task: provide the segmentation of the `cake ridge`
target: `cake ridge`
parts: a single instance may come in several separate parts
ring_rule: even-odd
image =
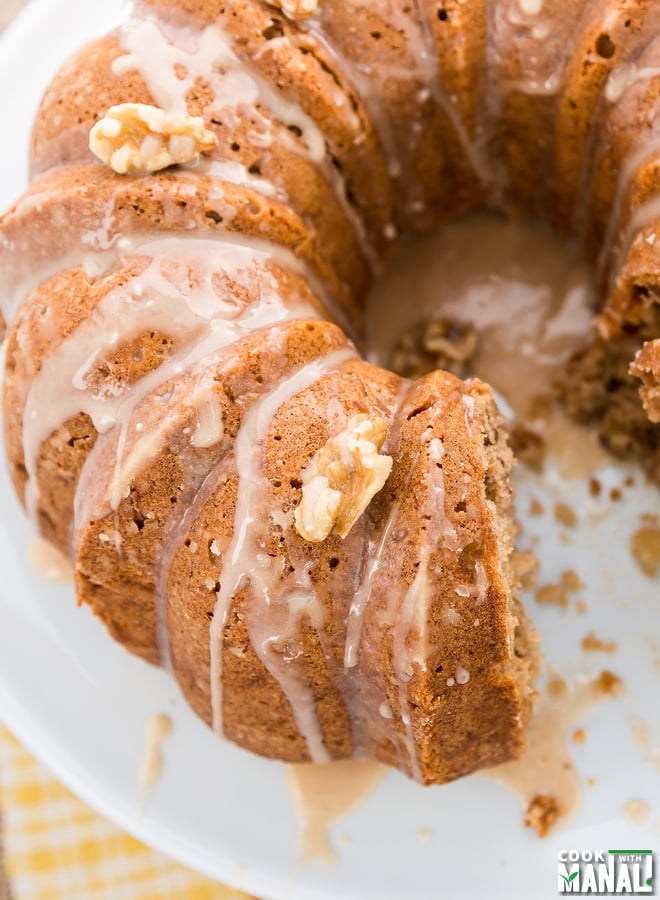
[[[247,578],[252,593],[254,581],[265,601],[261,617],[252,615],[252,624],[261,619],[266,630],[266,637],[252,639],[251,622],[247,621],[248,633],[261,661],[272,674],[274,669],[283,674],[276,676],[291,706],[296,723],[305,741],[312,762],[325,763],[330,761],[318,724],[314,721],[313,704],[308,688],[295,684],[296,678],[286,674],[287,666],[276,665],[276,654],[268,650],[269,643],[277,639],[286,642],[294,639],[281,632],[281,623],[275,636],[269,616],[279,599],[266,572],[276,567],[267,559],[259,558],[264,541],[250,533],[269,514],[267,510],[252,510],[256,495],[264,490],[259,468],[261,444],[275,414],[284,403],[326,374],[335,370],[356,355],[353,347],[346,347],[296,369],[284,378],[249,410],[239,432],[235,445],[236,462],[239,481],[239,501],[236,508],[232,541],[223,557],[223,569],[210,631],[213,729],[222,736],[222,641],[230,605],[242,582]],[[312,595],[304,607],[317,631],[322,624],[314,614],[315,603]],[[294,571],[295,590],[310,590],[304,579]],[[295,602],[287,585],[285,602],[290,608]],[[254,560],[248,573],[244,572],[246,563]]]

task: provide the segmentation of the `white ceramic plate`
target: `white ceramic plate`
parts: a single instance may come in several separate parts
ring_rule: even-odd
[[[126,655],[85,609],[77,609],[70,588],[43,584],[26,561],[31,532],[10,490],[3,466],[0,489],[0,713],[15,734],[77,794],[139,838],[192,867],[269,900],[426,900],[476,898],[552,898],[557,894],[557,849],[653,848],[659,839],[660,772],[643,758],[631,734],[628,715],[642,716],[660,741],[658,706],[659,675],[650,638],[660,638],[660,608],[657,584],[641,574],[631,560],[627,545],[641,512],[660,512],[657,492],[639,479],[607,516],[607,503],[590,499],[585,485],[550,478],[534,491],[550,509],[556,500],[567,500],[579,512],[580,526],[565,543],[552,517],[529,519],[523,537],[527,545],[536,534],[543,537],[541,582],[557,581],[560,572],[573,567],[588,585],[586,615],[530,604],[549,662],[566,676],[587,677],[607,667],[624,678],[625,696],[594,709],[581,719],[588,739],[571,750],[581,777],[595,779],[573,824],[542,841],[522,825],[521,806],[508,790],[480,776],[437,789],[421,789],[395,773],[390,773],[367,802],[333,828],[332,835],[349,837],[335,869],[316,863],[296,872],[297,826],[282,767],[220,743],[191,715],[169,677]],[[115,0],[34,0],[0,44],[0,126],[3,165],[0,174],[0,207],[6,207],[25,185],[29,123],[40,94],[57,65],[81,42],[117,19],[122,6]],[[145,723],[154,712],[169,712],[176,725],[164,748],[165,772],[143,816],[138,814],[138,781]],[[657,807],[645,826],[635,826],[622,817],[622,804],[634,797]],[[619,645],[614,655],[582,653],[579,640],[591,629]],[[600,475],[606,484],[620,485],[626,473],[613,469]],[[528,509],[530,486],[520,479],[520,510]],[[418,830],[429,829],[430,839],[421,842]]]

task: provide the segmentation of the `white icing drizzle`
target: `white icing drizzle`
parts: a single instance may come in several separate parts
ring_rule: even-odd
[[[470,674],[468,670],[459,665],[457,665],[455,672],[455,680],[458,685],[463,685],[467,683],[470,678]]]
[[[366,550],[366,562],[357,585],[348,623],[344,658],[345,674],[357,671],[359,643],[363,616],[378,577],[387,577],[393,579],[386,592],[390,599],[387,609],[383,610],[381,623],[385,634],[390,633],[392,644],[392,656],[403,734],[398,729],[385,731],[387,738],[399,742],[415,778],[420,778],[410,704],[408,700],[408,684],[416,668],[425,671],[430,650],[427,637],[429,605],[433,595],[433,575],[429,568],[432,553],[443,548],[453,551],[459,549],[457,532],[445,511],[444,480],[441,465],[444,449],[440,438],[434,437],[434,425],[422,435],[419,451],[409,466],[407,483],[400,490],[400,496],[406,496],[406,487],[412,477],[418,477],[422,454],[427,454],[429,466],[425,477],[429,480],[426,511],[422,510],[430,530],[420,551],[419,567],[411,585],[403,593],[397,580],[399,571],[384,570],[383,555],[392,544],[406,538],[406,533],[396,529],[401,501],[394,501],[378,542],[369,541]],[[392,708],[389,695],[385,694],[381,708],[381,718],[388,719],[386,712]],[[360,750],[362,736],[354,725],[354,744]]]
[[[121,253],[126,253],[138,242],[147,240],[146,230],[140,235],[139,222],[136,228],[137,235],[119,234],[115,215],[117,202],[126,184],[119,178],[116,183],[116,193],[103,203],[96,200],[87,185],[76,186],[75,196],[80,205],[71,210],[61,206],[58,194],[37,192],[26,195],[3,220],[4,228],[18,237],[20,241],[10,241],[4,233],[0,237],[0,265],[3,275],[3,290],[0,296],[0,305],[5,321],[11,322],[16,308],[26,295],[46,279],[62,271],[82,266],[92,278],[111,271]],[[198,194],[197,173],[184,169],[170,171],[167,181],[150,178],[150,190],[154,199],[165,207],[194,198]],[[225,225],[230,224],[236,213],[235,208],[225,201],[221,185],[205,182],[203,189],[207,206],[221,216]],[[57,233],[57,241],[44,242],[39,240],[39,228],[29,221],[30,213],[42,214],[45,207],[50,232]],[[221,240],[242,242],[243,236],[224,232]],[[188,227],[193,230],[196,223],[191,219]],[[213,232],[207,232],[205,236],[213,240]]]
[[[404,596],[395,621],[393,631],[393,663],[398,685],[398,694],[401,720],[404,727],[403,742],[412,774],[416,781],[421,781],[421,773],[417,756],[415,737],[408,698],[408,685],[414,674],[414,663],[424,671],[426,667],[426,654],[423,649],[426,644],[425,634],[429,603],[432,594],[431,581],[428,568],[432,547],[426,542],[421,551],[418,569],[414,581]],[[412,648],[407,645],[412,633],[416,637]]]
[[[221,408],[216,391],[208,385],[196,399],[195,405],[197,410],[197,424],[190,440],[191,445],[198,448],[209,448],[219,443],[224,434],[224,425]]]
[[[244,587],[248,590],[246,623],[252,646],[264,666],[277,681],[288,700],[299,732],[305,739],[312,762],[330,761],[316,712],[314,696],[306,679],[295,663],[302,648],[298,645],[300,624],[305,616],[316,630],[322,628],[323,611],[311,584],[308,567],[293,572],[289,578],[283,578],[281,568],[263,550],[271,525],[271,516],[263,501],[268,495],[268,485],[261,472],[263,443],[273,418],[283,404],[313,384],[324,375],[334,371],[357,355],[350,346],[308,363],[281,380],[277,386],[254,403],[245,411],[234,449],[239,484],[232,540],[222,555],[222,573],[210,631],[212,713],[214,730],[222,735],[222,651],[224,630],[233,601]]]
[[[384,701],[380,704],[379,709],[380,715],[385,719],[393,719],[393,711],[389,703]]]
[[[368,232],[362,217],[348,197],[346,181],[338,168],[326,157],[322,160],[317,160],[317,165],[332,189],[335,197],[345,217],[357,236],[360,248],[374,273],[380,269],[380,258],[374,246],[372,237]],[[364,137],[359,118],[352,110],[343,91],[333,82],[330,87],[334,95],[334,103],[345,115],[355,135],[353,140],[357,145]],[[286,35],[272,40],[259,52],[258,57],[280,45],[287,45],[292,52],[299,52],[299,48],[295,46]],[[326,45],[312,29],[305,32],[310,49],[314,50],[314,43]]]
[[[288,100],[263,77],[252,63],[238,57],[234,51],[232,36],[223,29],[220,20],[196,34],[192,27],[180,28],[152,19],[131,21],[123,28],[124,44],[129,53],[113,61],[113,69],[117,75],[135,68],[139,71],[155,101],[165,110],[187,110],[187,94],[199,78],[210,85],[214,97],[206,111],[208,119],[218,113],[232,126],[238,125],[242,116],[247,114],[256,119],[259,127],[251,129],[249,138],[258,147],[269,147],[273,141],[273,124],[277,121],[299,132],[306,147],[306,154],[322,171],[372,267],[376,268],[377,258],[361,217],[348,199],[345,181],[341,174],[326,158],[325,138],[317,125],[298,104]],[[285,201],[287,197],[283,186],[253,175],[238,161],[213,159],[200,161],[194,168],[233,183],[243,184],[258,192]],[[300,154],[300,145],[285,128],[278,131],[278,139]],[[231,3],[224,14],[231,15]],[[337,89],[345,105],[343,94]]]
[[[223,456],[212,465],[196,487],[193,495],[188,502],[179,506],[179,515],[175,515],[169,522],[162,537],[154,580],[154,599],[156,638],[160,664],[170,672],[172,665],[167,617],[168,581],[174,557],[181,548],[181,542],[198,518],[209,498],[214,495],[222,484],[227,482],[233,470],[233,455],[228,444]],[[213,540],[209,549],[214,556],[220,557],[221,553],[217,541]],[[216,582],[208,586],[210,590],[215,590]]]
[[[387,771],[385,767],[377,763],[358,760],[343,760],[324,766],[300,764],[286,766],[287,781],[295,806],[300,826],[300,843],[298,855],[298,865],[308,864],[315,859],[321,859],[329,863],[337,862],[337,855],[330,839],[330,825],[359,805],[370,795]]]
[[[552,169],[555,159],[553,114],[549,110],[556,109],[567,83],[565,72],[589,4],[572,4],[560,18],[551,12],[547,4],[542,4],[537,13],[529,14],[538,4],[533,0],[529,3],[516,0],[506,2],[486,4],[487,26],[487,82],[483,91],[485,109],[483,114],[485,134],[499,142],[502,135],[525,127],[521,124],[508,121],[509,112],[506,102],[510,94],[517,93],[538,98],[537,106],[546,127],[541,130],[534,124],[535,145],[527,149],[536,158],[542,159],[548,171]],[[516,175],[500,163],[498,167],[500,182],[495,184],[495,206],[504,208],[508,205],[505,188]],[[541,177],[536,194],[542,198],[550,184]]]
[[[62,424],[80,412],[87,413],[100,436],[117,427],[122,435],[117,440],[117,465],[108,496],[98,496],[98,490],[80,492],[81,504],[96,516],[101,515],[107,503],[115,509],[129,488],[132,476],[159,451],[161,434],[172,424],[167,419],[167,398],[163,398],[163,420],[158,430],[141,433],[132,415],[141,400],[209,355],[246,334],[277,322],[318,315],[311,307],[285,301],[266,266],[274,252],[276,257],[282,252],[257,241],[166,237],[133,246],[127,260],[143,265],[142,271],[103,297],[95,309],[56,349],[46,356],[28,391],[24,416],[23,440],[28,481],[26,496],[27,507],[34,516],[39,495],[36,470],[41,443]],[[177,343],[172,353],[134,385],[105,385],[98,393],[86,381],[104,356],[145,332],[156,330],[171,336]],[[247,287],[257,276],[263,284],[258,299],[243,309],[222,281],[221,275],[229,276]],[[99,438],[84,467],[93,483],[94,459],[104,442]],[[88,509],[92,496],[98,505],[92,510]]]
[[[420,514],[427,522],[427,528],[432,530],[424,533],[424,541],[415,578],[401,600],[392,629],[392,654],[393,666],[398,685],[398,695],[401,720],[404,727],[402,738],[413,777],[417,780],[421,779],[410,705],[408,701],[408,687],[416,666],[422,671],[426,670],[428,651],[426,634],[427,630],[429,604],[432,597],[432,577],[429,571],[429,565],[432,552],[443,544],[448,535],[456,536],[456,531],[447,518],[445,510],[445,490],[442,460],[445,451],[441,439],[434,436],[431,425],[422,436],[422,448],[413,468],[415,468],[428,447],[427,492],[427,502]]]
[[[36,536],[30,541],[29,552],[29,559],[33,568],[41,578],[47,581],[58,583],[72,583],[74,579],[73,567],[67,558],[58,548],[42,537]]]
[[[359,656],[359,647],[365,610],[371,598],[376,577],[382,566],[382,559],[391,538],[393,529],[398,517],[400,502],[396,500],[391,505],[387,520],[377,543],[370,542],[367,547],[367,563],[364,573],[361,577],[356,591],[351,602],[347,623],[344,653],[344,668],[347,670],[357,665]]]
[[[93,277],[103,274],[111,268],[116,258],[116,251],[112,248],[106,251],[100,249],[90,252],[80,245],[75,251],[61,253],[53,258],[36,260],[32,255],[27,265],[22,265],[16,258],[18,248],[4,236],[0,236],[0,247],[2,254],[3,289],[0,295],[0,309],[6,323],[12,322],[17,308],[23,299],[41,283],[59,272],[81,266]],[[11,218],[13,214],[7,214],[5,222]],[[15,265],[10,269],[12,261]]]
[[[605,89],[605,99],[612,103],[618,102],[624,94],[631,86],[640,81],[652,79],[660,74],[660,67],[647,66],[639,67],[632,63],[626,63],[615,67],[611,72],[608,78]]]
[[[129,52],[114,60],[112,68],[116,76],[135,69],[139,72],[157,105],[168,112],[181,115],[187,112],[186,97],[199,79],[210,86],[213,97],[206,112],[221,114],[235,125],[239,124],[239,116],[246,114],[256,118],[263,132],[262,141],[270,142],[272,124],[276,120],[299,129],[310,160],[320,163],[325,157],[325,140],[318,126],[302,110],[299,105],[290,102],[246,61],[239,58],[234,51],[232,38],[223,29],[219,21],[197,33],[192,27],[179,27],[151,18],[129,20],[121,29],[123,46]],[[290,138],[289,145],[298,149],[298,144]]]
[[[511,79],[503,79],[500,84],[502,98],[511,90],[533,95],[552,95],[559,91],[563,83],[562,72],[568,58],[575,34],[564,35],[552,18],[552,13],[547,11],[542,0],[514,0],[506,5],[507,15],[500,15],[495,8],[492,31],[493,59],[497,60],[498,68],[510,66],[513,60],[521,76]]]
[[[407,197],[413,203],[424,205],[419,182],[412,161],[414,147],[411,143],[408,129],[395,126],[388,112],[388,102],[383,94],[377,95],[374,89],[375,81],[382,86],[393,80],[406,81],[416,77],[422,86],[430,81],[435,69],[435,60],[428,52],[419,24],[409,11],[402,11],[398,3],[393,0],[380,0],[375,4],[368,0],[353,0],[355,17],[360,17],[362,8],[372,10],[375,5],[383,7],[379,11],[384,20],[392,23],[405,38],[408,50],[405,63],[394,65],[390,59],[382,66],[364,64],[351,58],[347,52],[340,48],[336,40],[331,40],[323,26],[323,18],[329,12],[327,8],[321,7],[319,18],[308,26],[307,33],[323,47],[325,51],[335,62],[335,66],[344,73],[356,89],[373,125],[384,153],[390,175],[393,180],[405,181]],[[412,118],[420,121],[421,103],[415,110]]]
[[[80,496],[85,498],[76,502],[77,524],[85,528],[88,520],[102,516],[109,508],[116,511],[122,500],[130,495],[132,482],[158,455],[167,444],[167,439],[189,407],[197,408],[198,422],[190,440],[190,446],[206,449],[222,440],[223,425],[219,404],[211,373],[191,371],[183,384],[165,394],[170,400],[160,401],[162,408],[156,421],[149,421],[147,427],[132,414],[126,423],[120,423],[119,433],[111,435],[109,440],[116,440],[115,461],[113,473],[104,495],[82,490]],[[150,388],[156,378],[155,374],[153,378],[145,378],[126,406],[134,413],[136,406],[151,394]],[[93,478],[97,462],[93,449],[90,454],[92,461],[86,464],[80,479]],[[210,355],[202,359],[205,366],[212,367],[214,360]],[[200,408],[208,412],[200,430]],[[99,456],[104,448],[104,441],[99,441]],[[131,424],[135,433],[131,434]]]
[[[223,160],[201,157],[197,163],[188,167],[196,173],[212,176],[226,182],[244,186],[264,196],[274,198],[282,202],[286,202],[287,196],[281,184],[276,185],[267,179],[251,174],[241,162],[230,160]]]
[[[363,572],[359,572],[359,580],[350,607],[347,621],[344,654],[344,669],[349,670],[357,665],[364,613],[371,598],[376,577],[381,568],[383,555],[390,541],[400,508],[400,500],[395,500],[391,505],[388,516],[378,541],[367,540],[366,555],[367,562]],[[411,382],[405,382],[397,396],[389,420],[393,423],[411,387]],[[394,456],[398,455],[398,443],[400,439],[400,429],[393,437],[391,428],[386,443],[383,448],[383,452]],[[402,492],[404,495],[412,477],[413,466],[411,465]]]
[[[399,743],[402,760],[407,759],[413,777],[420,780],[421,775],[415,749],[416,745],[411,708],[408,698],[408,686],[416,668],[423,672],[426,668],[430,650],[428,642],[428,612],[433,596],[434,577],[430,567],[432,553],[444,549],[453,552],[461,549],[457,531],[446,512],[444,476],[441,468],[444,449],[441,439],[434,436],[436,430],[435,422],[422,434],[419,450],[408,467],[407,480],[399,491],[399,497],[405,497],[412,477],[418,478],[422,459],[428,458],[428,467],[424,477],[428,480],[426,505],[420,512],[427,524],[427,532],[420,550],[419,565],[412,583],[402,590],[398,568],[391,570],[384,565],[383,558],[386,552],[391,552],[392,544],[406,539],[406,531],[398,528],[401,500],[394,500],[378,540],[369,540],[366,545],[365,562],[359,576],[349,614],[344,652],[344,673],[348,676],[349,696],[356,701],[356,708],[360,708],[359,691],[361,673],[359,669],[359,647],[364,615],[378,579],[387,578],[386,595],[390,600],[380,616],[384,638],[392,642],[392,663],[403,732],[398,729],[381,727],[384,737]],[[392,716],[386,714],[393,709],[388,685],[383,684],[384,693],[380,709],[384,726]],[[359,721],[353,721],[354,746],[359,753],[364,746]],[[475,577],[476,585],[472,590],[466,586],[467,596],[474,590],[480,593],[484,588],[477,570]],[[472,423],[466,421],[466,431],[471,433]],[[371,738],[375,726],[370,722]],[[455,617],[460,620],[460,615],[454,611]],[[471,404],[467,402],[466,415]]]
[[[171,733],[173,724],[171,719],[167,714],[153,714],[148,720],[145,730],[146,744],[139,774],[139,785],[141,793],[140,810],[144,810],[149,796],[161,777],[163,765],[161,748],[163,742]]]
[[[396,0],[380,0],[375,4],[370,0],[353,0],[354,6],[369,10],[376,6],[381,6],[379,11],[384,21],[392,25],[405,39],[407,52],[404,64],[394,64],[392,58],[378,71],[369,71],[370,81],[375,75],[383,86],[392,81],[407,82],[412,81],[420,86],[408,112],[409,119],[404,127],[390,118],[387,124],[387,141],[385,145],[390,167],[390,174],[394,179],[399,178],[405,186],[405,203],[408,212],[421,215],[423,221],[426,214],[426,201],[415,163],[416,154],[423,131],[425,118],[424,111],[432,94],[437,102],[449,113],[449,104],[444,103],[444,93],[438,91],[437,58],[431,47],[425,19],[420,14],[419,3],[415,3],[410,7],[403,6]],[[383,98],[375,98],[372,89],[366,96],[371,96],[370,115],[374,116],[374,108],[383,103]],[[405,142],[401,142],[401,134],[405,135]],[[457,119],[451,112],[450,118]]]
[[[327,86],[332,95],[333,105],[339,110],[351,129],[357,134],[361,133],[362,126],[359,118],[352,108],[345,93],[340,86],[333,79]],[[292,42],[289,36],[285,34],[279,37],[270,40],[253,58],[258,59],[282,47],[295,52],[302,46],[306,46],[303,36],[311,34],[308,27],[303,31],[297,31],[296,36],[296,43]],[[313,49],[314,41],[309,41],[309,49]],[[231,6],[235,0],[229,0]]]
[[[562,85],[561,76],[557,73],[553,73],[543,81],[532,78],[510,80],[506,82],[506,86],[509,91],[519,91],[528,95],[547,96],[551,96],[557,94]]]

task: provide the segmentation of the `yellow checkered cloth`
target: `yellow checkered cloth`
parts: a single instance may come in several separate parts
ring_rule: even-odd
[[[246,895],[208,880],[177,864],[125,834],[87,807],[60,784],[0,725],[0,816],[2,820],[1,852],[4,843],[4,865],[9,885],[3,888],[2,863],[0,858],[0,898],[9,897],[13,900],[249,900]]]

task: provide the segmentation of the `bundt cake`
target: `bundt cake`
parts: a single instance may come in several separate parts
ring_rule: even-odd
[[[122,26],[79,51],[54,78],[36,115],[31,152],[32,187],[0,221],[0,278],[3,316],[8,324],[4,402],[7,452],[13,482],[42,535],[74,559],[77,592],[128,650],[171,670],[195,711],[220,734],[259,754],[291,761],[369,757],[397,767],[422,783],[440,783],[521,753],[536,664],[535,638],[519,602],[510,563],[513,535],[508,471],[513,460],[489,386],[439,371],[410,382],[359,358],[364,293],[396,239],[478,207],[543,217],[583,241],[600,273],[604,298],[592,347],[571,372],[636,350],[657,335],[656,167],[660,154],[654,119],[660,82],[660,8],[650,0],[505,0],[280,0],[142,0]],[[593,384],[577,414],[603,420],[599,389],[612,405],[631,399],[633,377],[625,371],[615,384]],[[656,421],[658,353],[651,342],[634,363]],[[636,413],[649,431],[644,454],[660,443],[638,399]]]

